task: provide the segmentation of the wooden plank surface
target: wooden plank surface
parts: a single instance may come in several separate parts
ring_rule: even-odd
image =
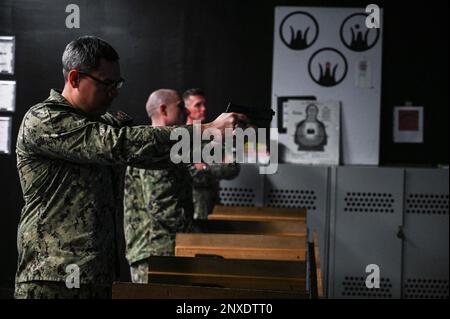
[[[306,291],[306,264],[302,261],[277,261],[255,260],[243,260],[203,257],[155,257],[148,258],[149,264],[149,283],[156,283],[233,288],[261,289],[287,291]]]
[[[322,279],[322,273],[320,259],[319,242],[317,232],[314,231],[313,234],[314,252],[316,271],[317,290],[317,294],[318,298],[323,298],[324,296],[324,289]]]
[[[175,254],[177,256],[195,257],[197,255],[215,255],[232,259],[281,260],[289,260],[304,261],[306,257],[306,237],[295,237],[262,235],[219,234],[177,233],[176,237]]]
[[[112,298],[115,299],[302,299],[306,298],[306,294],[296,291],[292,292],[284,291],[256,290],[248,289],[204,287],[183,286],[179,285],[153,284],[139,284],[115,282],[112,288]]]
[[[194,221],[194,232],[203,233],[232,234],[254,234],[284,236],[293,236],[302,237],[306,236],[307,229],[306,222],[302,221],[272,221],[268,222],[254,221],[216,220],[198,220]]]
[[[306,222],[306,209],[302,208],[284,208],[262,207],[252,207],[230,206],[226,206],[216,205],[214,208],[213,213],[208,216],[208,220],[224,220],[247,221],[299,221]]]

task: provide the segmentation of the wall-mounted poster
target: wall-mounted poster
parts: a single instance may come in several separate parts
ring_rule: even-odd
[[[423,107],[419,106],[395,106],[394,109],[394,143],[423,143]]]
[[[11,151],[10,146],[11,135],[12,119],[11,117],[0,117],[0,154],[10,154]]]
[[[287,163],[310,164],[335,165],[339,165],[340,127],[340,107],[339,102],[335,101],[324,102],[316,101],[311,101],[291,100],[287,109],[287,134],[288,138],[280,153],[282,161]]]
[[[0,36],[0,74],[14,74],[15,51],[15,36]]]
[[[292,136],[285,130],[286,115],[279,102],[281,97],[311,96],[320,101],[340,101],[341,110],[341,165],[378,165],[379,157],[380,116],[383,24],[382,19],[383,9],[380,10],[379,28],[366,24],[368,14],[364,8],[306,7],[289,7],[281,6],[275,8],[272,91],[272,106],[276,113],[272,121],[272,127],[277,127],[279,150],[290,144]]]
[[[16,82],[14,81],[0,81],[0,111],[14,112],[15,111],[16,89]]]

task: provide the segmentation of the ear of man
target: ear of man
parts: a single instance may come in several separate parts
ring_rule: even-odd
[[[161,112],[158,112],[162,115],[167,116],[167,106],[165,104],[161,104],[159,107],[159,111]]]
[[[70,84],[72,88],[78,88],[79,84],[79,75],[78,71],[73,69],[68,74],[68,81]]]

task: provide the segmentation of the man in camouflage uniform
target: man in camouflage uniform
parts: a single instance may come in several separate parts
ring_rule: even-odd
[[[132,281],[136,283],[148,283],[148,256],[174,256],[175,237],[176,233],[190,230],[193,217],[192,193],[186,191],[192,188],[190,172],[187,165],[178,165],[165,169],[153,170],[128,167],[125,178],[124,221],[126,244],[126,256],[129,261]],[[151,94],[146,105],[146,110],[153,127],[163,127],[185,123],[185,112],[180,95],[174,90],[160,89]]]
[[[170,150],[175,141],[170,141],[170,132],[176,128],[165,127],[157,128],[147,126],[129,127],[129,119],[121,113],[118,117],[106,112],[122,85],[117,53],[109,44],[95,37],[86,36],[76,39],[67,45],[62,58],[65,83],[62,93],[51,89],[49,98],[31,107],[24,117],[18,134],[16,150],[18,171],[25,203],[22,211],[17,233],[18,261],[15,298],[104,298],[110,296],[112,283],[116,275],[118,235],[123,232],[119,228],[123,197],[123,176],[126,165],[148,168],[170,165]],[[201,126],[202,131],[210,127],[218,128],[222,132],[228,127],[236,127],[236,122],[246,118],[238,113],[221,114],[214,122]],[[184,126],[187,131],[192,135],[192,127]]]
[[[232,179],[239,175],[240,167],[238,163],[217,163],[209,165],[205,163],[196,163],[191,170],[193,181],[194,219],[206,219],[213,209],[215,205],[219,203],[219,183],[220,179]],[[188,114],[186,124],[193,124],[193,120],[204,121],[206,118],[206,101],[204,92],[200,89],[195,88],[184,91],[183,98]]]

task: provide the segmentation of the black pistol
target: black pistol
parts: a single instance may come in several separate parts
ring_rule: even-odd
[[[226,113],[232,112],[237,113],[241,113],[246,115],[249,121],[248,125],[254,126],[258,128],[269,128],[273,117],[275,113],[272,109],[268,108],[260,108],[243,106],[234,104],[231,102],[229,102],[226,109]]]

